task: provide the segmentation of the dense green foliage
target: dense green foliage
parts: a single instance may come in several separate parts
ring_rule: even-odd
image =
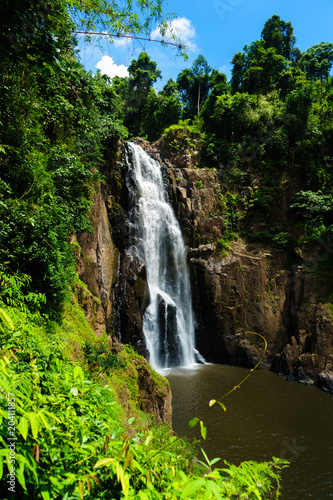
[[[19,270],[32,276],[31,288],[45,294],[48,313],[55,315],[61,312],[61,306],[66,296],[67,283],[71,282],[75,272],[72,250],[68,242],[70,234],[75,231],[89,230],[90,224],[87,215],[94,186],[101,178],[99,170],[103,157],[103,144],[109,143],[115,137],[125,134],[125,128],[119,120],[118,99],[101,74],[93,76],[85,71],[76,59],[74,43],[69,30],[69,19],[66,14],[52,11],[48,18],[45,29],[50,38],[60,40],[56,47],[56,57],[45,57],[39,46],[45,43],[36,39],[38,56],[31,52],[30,44],[24,52],[24,43],[18,52],[2,59],[0,78],[0,160],[1,168],[0,191],[0,257],[2,270],[6,267],[15,272]],[[26,21],[20,18],[23,25]]]
[[[258,241],[291,251],[305,242],[330,237],[333,227],[332,195],[333,189],[333,80],[331,76],[333,44],[324,42],[301,53],[297,47],[292,25],[275,15],[266,22],[259,40],[254,41],[233,57],[232,81],[228,84],[222,75],[204,64],[201,79],[208,85],[201,94],[200,108],[193,109],[198,102],[197,66],[202,63],[200,58],[188,69],[181,72],[177,80],[184,106],[184,116],[193,121],[185,125],[171,126],[164,133],[164,137],[172,150],[177,148],[180,153],[199,149],[200,154],[198,166],[220,169],[221,173],[221,190],[218,194],[219,215],[224,217],[225,230],[223,238],[218,243],[218,248],[227,249],[230,241],[240,235],[249,240]],[[190,127],[196,128],[196,139],[188,133]]]
[[[0,362],[0,443],[0,486],[3,499],[69,499],[85,498],[118,500],[122,498],[145,499],[172,499],[236,498],[243,497],[260,499],[272,494],[279,485],[279,470],[287,464],[277,459],[269,463],[246,462],[238,466],[225,463],[223,468],[212,468],[220,459],[209,460],[203,450],[204,462],[194,460],[194,447],[173,435],[167,425],[147,426],[147,420],[139,410],[138,388],[133,367],[148,363],[126,347],[118,355],[109,348],[107,339],[96,339],[87,325],[79,333],[73,317],[81,314],[78,309],[69,304],[72,319],[61,326],[43,317],[40,312],[43,295],[24,293],[27,277],[15,278],[1,274],[0,335],[1,339]],[[117,396],[118,383],[122,384],[120,394],[130,387],[132,401],[130,415],[126,416]],[[70,356],[71,345],[76,347]]]

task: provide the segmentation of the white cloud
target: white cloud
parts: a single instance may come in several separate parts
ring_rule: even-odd
[[[227,64],[224,65],[219,67],[218,70],[220,72],[225,74],[228,80],[231,78],[232,66]]]
[[[117,65],[114,61],[110,56],[104,55],[101,60],[97,62],[96,67],[100,70],[102,74],[105,74],[112,78],[115,76],[123,77],[127,77],[129,76],[127,67],[123,65]]]
[[[230,72],[232,67],[230,66],[232,65],[225,65],[227,64],[224,65],[219,67],[218,70],[219,72],[224,73],[228,73]]]
[[[129,37],[120,37],[122,36],[116,37],[116,35],[113,39],[113,45],[116,47],[124,47],[126,48],[130,46],[133,42]]]
[[[155,38],[173,42],[170,36],[175,35],[179,39],[180,43],[185,45],[189,51],[193,51],[197,50],[197,46],[193,40],[196,36],[196,32],[194,27],[191,21],[184,17],[174,19],[170,22],[165,34],[162,38],[162,36],[159,28],[157,28],[151,32],[151,38]]]

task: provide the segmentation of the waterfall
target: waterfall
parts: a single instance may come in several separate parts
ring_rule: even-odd
[[[147,154],[141,147],[133,143],[128,143],[127,155],[128,171],[128,182],[131,207],[130,218],[133,234],[134,249],[145,264],[150,295],[150,302],[145,312],[143,320],[143,331],[151,365],[157,370],[177,366],[188,366],[195,363],[196,354],[194,338],[194,322],[189,275],[186,262],[186,249],[178,222],[168,201],[167,188],[160,163]]]

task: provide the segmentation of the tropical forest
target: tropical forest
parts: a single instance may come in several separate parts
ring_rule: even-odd
[[[0,499],[5,500],[204,500],[241,499],[328,500],[332,497],[333,289],[333,43],[325,41],[300,51],[292,21],[275,14],[268,18],[254,40],[230,57],[230,78],[201,54],[187,64],[188,48],[171,29],[163,0],[0,0]],[[89,45],[103,44],[106,36],[111,44],[123,37],[148,39],[147,45],[130,60],[127,76],[112,76],[86,68],[79,51],[80,39]],[[177,76],[163,81],[163,71],[149,54],[149,31],[158,24],[164,52],[175,46],[183,65]]]

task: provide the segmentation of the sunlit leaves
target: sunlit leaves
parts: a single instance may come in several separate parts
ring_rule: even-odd
[[[204,440],[206,440],[207,434],[207,429],[203,422],[204,421],[200,421],[200,429],[201,435]]]
[[[25,440],[27,439],[28,432],[29,428],[29,422],[27,418],[22,416],[17,427],[17,429]]]
[[[191,429],[197,425],[199,421],[199,418],[195,417],[193,418],[192,418],[188,424],[188,428]]]
[[[218,401],[218,403],[225,412],[226,410],[226,406],[220,401]]]

